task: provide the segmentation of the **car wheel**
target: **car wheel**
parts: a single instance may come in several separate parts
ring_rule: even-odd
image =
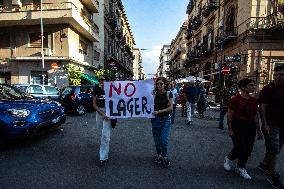
[[[82,105],[78,106],[76,109],[76,113],[79,115],[84,115],[86,112],[85,107]]]

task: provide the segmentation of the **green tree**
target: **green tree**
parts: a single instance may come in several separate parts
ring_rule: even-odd
[[[112,71],[108,69],[100,69],[98,70],[94,70],[95,74],[97,77],[98,78],[102,77],[102,76],[108,79],[113,80],[115,79],[115,73]]]
[[[84,73],[84,68],[80,66],[77,66],[72,64],[68,64],[64,66],[64,69],[68,70],[67,71],[68,79],[71,85],[80,85],[81,83],[81,74]]]

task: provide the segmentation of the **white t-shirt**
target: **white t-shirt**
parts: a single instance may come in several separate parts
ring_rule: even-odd
[[[171,89],[171,93],[173,94],[173,104],[177,103],[176,102],[177,96],[178,96],[177,89],[175,88],[173,89]]]

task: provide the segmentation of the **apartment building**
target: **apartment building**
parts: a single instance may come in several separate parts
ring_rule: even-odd
[[[159,59],[160,63],[158,68],[157,71],[156,75],[159,77],[163,77],[168,78],[169,74],[169,67],[168,62],[170,58],[170,45],[163,45],[163,47],[162,47]]]
[[[133,65],[133,75],[134,73],[133,79],[136,80],[144,80],[144,77],[145,73],[143,73],[142,59],[141,52],[139,48],[134,48],[134,51],[133,51],[135,59],[134,58]]]
[[[61,67],[67,64],[73,64],[81,66],[85,68],[95,68],[94,53],[93,43],[99,41],[99,29],[95,22],[93,15],[98,12],[99,5],[97,0],[55,0],[43,0],[41,9],[41,0],[0,0],[0,74],[1,82],[12,83],[43,83],[47,84],[50,78],[49,73],[52,64]],[[43,26],[43,41],[41,34],[41,26]],[[43,59],[41,46],[43,47]],[[41,25],[41,19],[42,17],[43,25]]]
[[[229,79],[245,77],[250,77],[256,80],[257,84],[261,87],[272,79],[272,70],[275,65],[284,63],[284,47],[283,13],[280,6],[276,3],[279,1],[263,0],[253,0],[249,1],[243,0],[190,0],[187,8],[188,20],[188,28],[187,32],[188,46],[188,55],[186,66],[189,70],[190,74],[200,76],[210,80],[216,84],[220,84]],[[222,68],[230,68],[230,73],[226,75],[222,73]]]
[[[135,43],[135,41],[129,24],[128,19],[123,6],[121,0],[105,0],[105,55],[105,59],[104,64],[105,68],[113,70],[116,74],[116,78],[121,79],[133,79],[133,61],[134,59],[133,50]]]
[[[187,53],[187,42],[186,37],[187,27],[187,23],[185,22],[180,28],[180,29],[175,39],[173,40],[172,40],[169,51],[170,53],[170,60],[168,61],[169,69],[169,78],[170,80],[174,80],[178,78],[181,78],[186,76],[188,72],[184,68],[185,63],[186,65]]]

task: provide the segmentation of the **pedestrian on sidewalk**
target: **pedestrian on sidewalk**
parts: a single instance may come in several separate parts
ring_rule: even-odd
[[[228,106],[230,102],[232,97],[236,95],[238,93],[238,89],[237,88],[236,83],[232,82],[229,82],[227,85],[223,86],[223,87],[220,91],[219,96],[220,94],[220,108],[219,125],[219,129],[225,130],[224,129],[224,120],[226,113],[227,115],[228,110]]]
[[[116,120],[115,119],[113,120],[109,119],[106,115],[105,108],[105,92],[103,88],[104,86],[104,82],[107,80],[103,77],[102,76],[99,80],[100,86],[97,86],[93,92],[93,107],[96,112],[96,122],[98,126],[102,125],[101,138],[100,144],[99,159],[99,165],[103,167],[106,163],[108,159],[109,149],[109,145],[111,134],[113,128],[116,124]]]
[[[154,118],[151,119],[152,127],[152,131],[156,149],[157,155],[155,161],[158,165],[162,163],[165,167],[169,167],[170,166],[170,162],[168,156],[168,144],[171,126],[171,116],[170,116],[173,109],[173,96],[171,92],[169,91],[168,87],[168,83],[167,79],[163,77],[160,77],[156,79],[155,87],[154,100],[154,113],[153,111]]]
[[[196,88],[194,81],[190,81],[188,85],[188,87],[186,87],[185,92],[187,112],[187,122],[186,124],[190,126],[192,122],[192,117],[194,114],[197,101],[198,103],[199,97],[199,90],[197,86]]]
[[[264,135],[266,148],[266,153],[263,162],[260,163],[259,168],[264,171],[267,175],[267,180],[271,183],[273,187],[278,189],[280,188],[284,188],[280,180],[280,175],[276,171],[277,157],[283,145],[284,141],[284,118],[283,114],[284,110],[284,65],[275,67],[274,72],[274,81],[264,87],[261,91],[259,97],[260,108],[260,112],[262,123],[262,130]]]
[[[205,117],[204,114],[205,110],[206,112],[207,100],[206,89],[204,87],[204,83],[200,83],[199,86],[199,99],[197,103],[197,107],[199,115],[199,117],[203,118]]]
[[[186,99],[185,90],[187,86],[187,85],[186,83],[182,83],[179,95],[179,97],[181,105],[181,117],[185,117],[186,115]]]
[[[173,110],[171,114],[171,123],[174,124],[175,120],[175,116],[177,103],[178,91],[177,93],[176,85],[173,81],[170,85],[170,90],[173,96]]]
[[[249,180],[251,177],[247,172],[245,168],[247,161],[251,154],[254,144],[256,133],[258,127],[258,121],[257,116],[258,106],[257,99],[249,95],[255,91],[255,82],[248,78],[244,78],[237,83],[241,93],[232,98],[228,108],[228,120],[227,122],[228,126],[229,134],[232,139],[233,143],[233,148],[229,154],[225,157],[224,164],[224,168],[227,172],[231,170],[231,162],[236,159],[238,160],[236,171],[244,178]]]

